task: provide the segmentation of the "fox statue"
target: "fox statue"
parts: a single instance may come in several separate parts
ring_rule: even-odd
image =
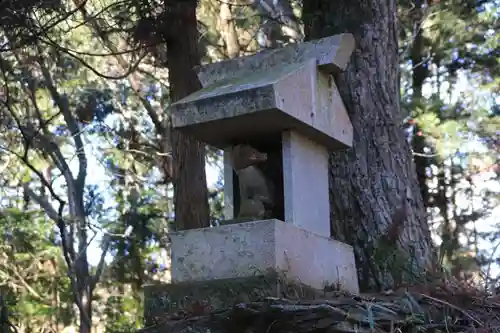
[[[266,153],[261,152],[249,145],[240,144],[233,147],[230,154],[230,164],[238,176],[239,186],[240,202],[239,213],[236,219],[259,219],[272,218],[269,215],[273,208],[275,203],[275,190],[273,182],[265,175],[258,165],[267,161],[268,157]]]

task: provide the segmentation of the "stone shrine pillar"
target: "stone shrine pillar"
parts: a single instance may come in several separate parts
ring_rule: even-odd
[[[280,49],[264,51],[251,56],[215,63],[198,68],[198,75],[203,88],[170,106],[174,128],[225,151],[224,185],[225,203],[225,218],[234,219],[239,201],[236,175],[228,164],[226,153],[235,145],[242,143],[249,144],[277,160],[278,173],[273,174],[282,207],[272,219],[223,225],[215,227],[182,231],[171,234],[172,284],[159,286],[145,286],[145,314],[146,326],[164,313],[180,310],[198,302],[207,302],[214,308],[234,302],[248,301],[263,295],[279,297],[283,291],[293,285],[299,286],[310,297],[328,287],[335,286],[340,290],[359,293],[357,275],[352,246],[331,239],[328,176],[328,152],[352,146],[353,129],[332,75],[344,69],[354,48],[354,37],[349,34],[342,34],[304,43],[290,45]]]

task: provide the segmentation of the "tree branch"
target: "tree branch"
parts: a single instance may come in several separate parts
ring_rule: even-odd
[[[41,68],[42,74],[46,82],[49,91],[54,101],[57,105],[62,114],[74,141],[76,154],[79,161],[79,171],[76,180],[76,184],[72,184],[75,180],[72,176],[71,179],[66,179],[69,191],[76,191],[72,194],[79,197],[84,194],[77,193],[75,188],[70,189],[75,185],[81,192],[85,185],[87,170],[87,159],[84,148],[81,132],[75,119],[71,113],[69,107],[69,102],[66,96],[61,96],[55,86],[50,73],[42,57],[42,51],[39,46],[37,46],[39,55],[38,58],[38,62]]]
[[[111,244],[111,240],[109,236],[105,234],[104,247],[104,248],[102,253],[95,273],[91,280],[90,285],[91,289],[93,290],[97,284],[101,276],[105,266],[105,258],[109,250]]]
[[[30,188],[28,184],[23,184],[23,188],[24,190],[28,195],[30,197],[40,206],[49,217],[51,219],[56,222],[58,221],[59,217],[58,213],[56,211],[52,205],[44,198],[43,197],[38,195]]]
[[[130,75],[128,76],[128,80],[132,88],[137,96],[140,100],[146,110],[148,114],[155,126],[157,133],[162,133],[167,129],[163,125],[158,115],[148,100],[139,93],[140,89],[137,79],[136,75],[130,71]],[[85,20],[90,23],[93,29],[96,33],[101,39],[104,43],[107,48],[114,54],[117,61],[120,66],[125,70],[128,66],[128,62],[118,51],[112,44],[103,32],[96,20],[95,17],[91,17],[86,11],[85,7],[81,7],[80,10]],[[78,2],[74,0],[75,3]]]

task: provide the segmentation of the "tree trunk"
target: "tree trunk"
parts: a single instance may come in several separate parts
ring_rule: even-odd
[[[428,69],[429,59],[426,59],[424,44],[424,32],[420,25],[424,18],[424,0],[416,0],[413,5],[414,6],[411,10],[413,21],[413,26],[416,31],[411,48],[410,57],[412,65],[412,105],[414,108],[420,106],[423,101],[423,97],[422,93],[424,83],[430,73]],[[413,151],[419,154],[414,157],[417,177],[423,201],[425,208],[429,203],[429,190],[427,184],[426,168],[430,165],[430,158],[421,154],[425,154],[424,147],[426,146],[425,137],[413,136],[412,143]],[[414,127],[418,131],[419,125]]]
[[[340,93],[347,108],[354,130],[354,141],[351,149],[330,154],[330,181],[332,236],[353,246],[358,268],[361,290],[367,290],[391,288],[397,283],[407,282],[413,277],[420,277],[425,268],[431,268],[435,258],[430,239],[430,234],[408,144],[404,136],[400,111],[399,68],[396,22],[396,1],[309,0],[304,2],[303,13],[306,39],[313,39],[340,33],[349,32],[355,36],[356,46],[346,71],[335,76]],[[376,258],[374,253],[382,248],[381,243],[384,239],[393,240],[392,250]],[[406,258],[405,266],[387,263],[396,258]]]
[[[94,283],[92,282],[96,277],[90,274],[87,252],[88,241],[87,228],[87,223],[85,217],[84,201],[83,198],[84,189],[83,187],[73,194],[75,196],[74,203],[75,207],[69,210],[74,212],[73,219],[77,227],[78,249],[78,254],[74,260],[75,278],[78,292],[75,296],[80,298],[81,307],[79,312],[80,318],[80,322],[79,333],[90,333],[92,329],[92,299]]]
[[[220,14],[219,12],[220,23],[222,30],[222,34],[226,45],[227,55],[231,59],[239,56],[241,49],[235,23],[230,4],[226,3],[221,3],[220,6]]]
[[[79,333],[90,333],[92,329],[92,303],[91,305],[92,292],[89,290],[85,290],[83,291],[82,292],[82,303],[84,307],[84,311],[80,310],[79,315],[79,319],[80,323],[79,328]]]
[[[174,163],[173,174],[176,229],[180,230],[209,227],[209,215],[208,194],[205,169],[205,145],[178,131],[172,129],[171,133],[172,155]],[[200,64],[200,56],[198,48],[198,35],[196,13],[197,1],[190,0],[177,2],[173,1],[169,6],[165,21],[168,29],[167,52],[167,60],[168,64],[171,102],[174,102],[200,89],[201,85],[193,68]]]

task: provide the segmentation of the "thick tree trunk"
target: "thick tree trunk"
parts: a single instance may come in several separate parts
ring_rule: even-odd
[[[360,285],[363,290],[389,288],[396,283],[405,282],[418,275],[435,260],[430,241],[430,236],[409,147],[403,132],[400,111],[399,71],[396,22],[396,1],[309,0],[304,2],[303,14],[306,39],[314,39],[330,35],[347,32],[352,33],[356,40],[356,48],[346,70],[335,77],[336,81],[354,127],[354,148],[331,154],[330,186],[332,215],[332,237],[350,244],[354,247],[360,278]],[[375,257],[375,252],[381,248],[381,240],[398,240],[398,247],[391,247],[400,255],[404,255],[412,269],[404,272],[401,265],[386,265],[396,253],[389,251],[384,255]]]
[[[173,130],[171,134],[172,154],[174,166],[173,171],[174,195],[176,229],[180,230],[209,227],[209,217],[208,194],[205,169],[205,145],[177,131]],[[167,58],[169,74],[170,92],[170,98],[172,102],[176,101],[200,89],[201,85],[193,68],[200,64],[200,55],[198,49],[198,35],[196,13],[197,1],[190,0],[177,2],[173,1],[169,6],[166,21],[169,37],[167,41]]]
[[[429,59],[426,59],[424,44],[423,28],[418,28],[412,44],[410,55],[412,66],[412,103],[413,107],[419,106],[422,102],[422,97],[423,86],[425,81],[429,75],[428,65]],[[414,158],[417,177],[423,201],[425,208],[429,203],[429,193],[427,183],[426,169],[429,165],[430,159],[424,155],[424,148],[426,145],[425,138],[420,136],[413,136],[412,144],[413,151],[419,153]],[[423,19],[424,14],[423,9],[424,4],[422,0],[415,0],[412,11],[414,19],[413,24],[414,27],[419,27]],[[415,134],[420,130],[418,124],[415,127]]]
[[[92,330],[92,309],[91,300],[92,294],[90,291],[86,290],[82,292],[82,303],[84,307],[84,311],[80,311],[79,316],[80,325],[79,326],[79,333],[90,333]]]

